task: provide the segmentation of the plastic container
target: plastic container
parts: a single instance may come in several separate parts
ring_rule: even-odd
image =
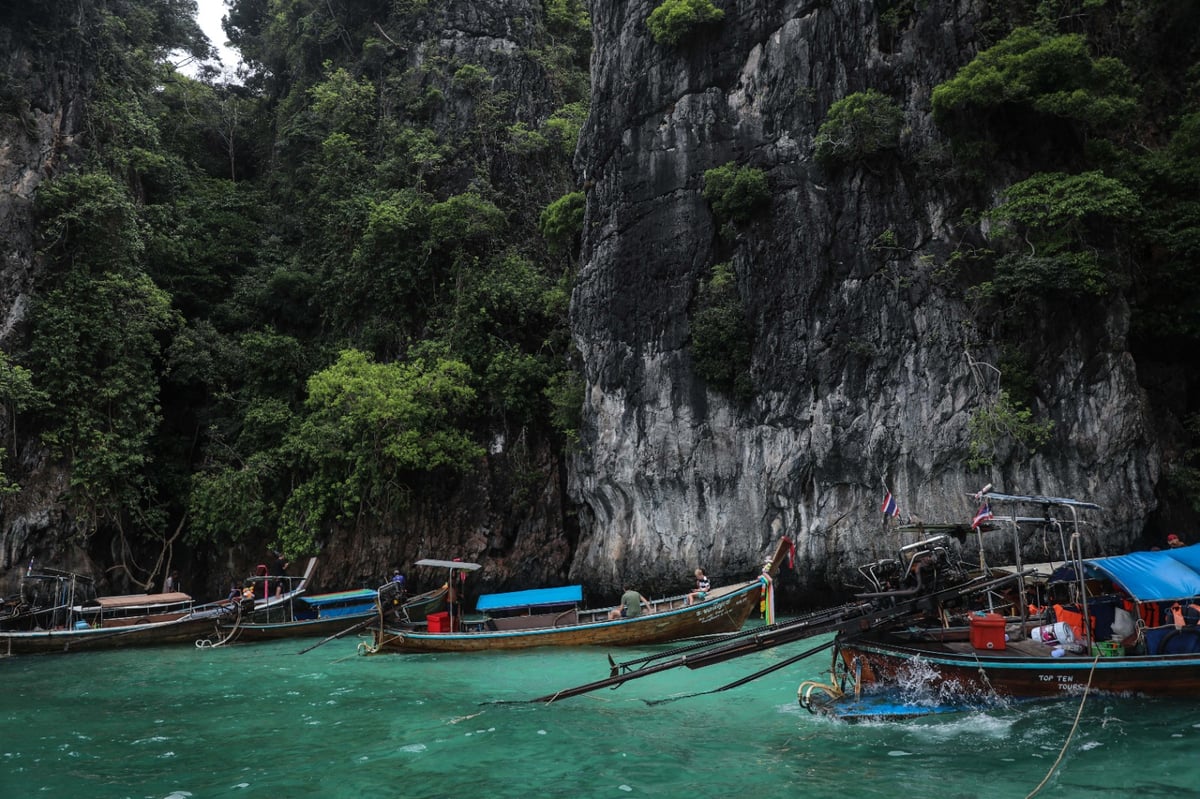
[[[1040,641],[1048,645],[1060,644],[1069,645],[1074,643],[1075,638],[1072,628],[1065,622],[1057,622],[1057,623],[1035,627],[1030,632],[1031,640]]]
[[[1095,641],[1091,647],[1091,653],[1093,656],[1110,657],[1116,657],[1123,656],[1124,650],[1122,646],[1119,642],[1109,641]]]
[[[431,633],[447,633],[451,631],[450,626],[450,618],[448,612],[439,612],[427,614],[427,630]]]
[[[971,615],[969,623],[971,644],[975,649],[998,650],[1006,650],[1005,622],[1004,618],[998,614],[991,613],[984,615]]]

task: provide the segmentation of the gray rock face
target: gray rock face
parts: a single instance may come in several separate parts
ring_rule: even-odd
[[[24,333],[37,266],[35,252],[34,198],[40,185],[58,172],[76,153],[76,139],[81,127],[81,103],[78,95],[79,71],[50,72],[14,30],[0,26],[0,48],[12,95],[4,97],[10,113],[0,114],[0,320],[0,347],[9,352]],[[45,461],[45,452],[33,441],[9,456],[9,471],[26,471],[36,475],[21,494],[0,499],[0,573],[23,566],[33,541],[42,541],[44,550],[63,552],[64,562],[78,563],[82,553],[68,551],[67,543],[78,527],[66,514],[59,498],[68,481],[61,471]],[[0,419],[7,447],[12,445],[7,434],[14,429],[9,404],[0,402]]]
[[[591,182],[581,276],[573,300],[573,330],[587,368],[585,451],[574,462],[571,493],[585,507],[583,535],[571,572],[610,586],[664,584],[703,564],[716,582],[753,575],[781,533],[796,540],[803,584],[840,583],[854,564],[908,542],[880,524],[885,483],[897,496],[902,512],[931,522],[970,521],[976,506],[970,495],[990,481],[997,491],[1086,498],[1106,508],[1089,546],[1118,550],[1129,543],[1153,507],[1160,462],[1127,346],[1128,309],[1117,299],[1081,327],[1056,319],[1029,334],[1045,341],[1037,417],[1055,421],[1052,443],[1035,454],[1015,444],[999,452],[992,471],[966,468],[969,417],[996,388],[996,353],[979,333],[962,288],[937,278],[964,233],[953,225],[967,201],[923,164],[936,159],[941,142],[930,118],[930,91],[968,61],[975,50],[976,2],[933,2],[882,50],[875,3],[753,1],[727,5],[725,19],[673,48],[655,44],[643,22],[656,3],[594,0],[593,112],[582,140],[579,163]],[[754,335],[755,401],[743,406],[706,386],[694,373],[688,343],[690,306],[708,267],[730,259]],[[898,154],[833,172],[814,162],[812,141],[832,102],[872,87],[900,103],[906,124]],[[704,171],[731,161],[758,167],[768,174],[773,202],[760,218],[724,237],[701,195]],[[996,190],[1015,179],[997,173]]]

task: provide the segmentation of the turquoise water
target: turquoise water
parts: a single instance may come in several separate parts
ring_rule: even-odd
[[[287,641],[209,649],[181,647],[0,659],[0,797],[242,797],[614,797],[802,796],[811,799],[856,797],[1025,798],[1053,771],[1038,797],[1089,797],[1135,793],[1140,797],[1200,796],[1200,697],[1194,702],[1150,702],[1089,697],[1073,737],[1078,700],[886,723],[846,724],[812,716],[797,705],[796,690],[802,679],[823,677],[830,663],[827,652],[730,691],[654,705],[645,701],[714,688],[797,653],[809,641],[695,671],[675,670],[551,705],[485,704],[490,701],[527,699],[608,675],[606,651],[581,649],[445,656],[403,655],[358,656],[353,637],[295,654],[315,641]],[[618,661],[660,649],[616,651]],[[1058,769],[1052,768],[1069,736],[1071,741]]]

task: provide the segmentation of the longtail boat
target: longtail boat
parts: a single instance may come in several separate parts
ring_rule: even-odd
[[[224,609],[216,607],[200,609],[186,593],[141,594],[97,597],[91,578],[66,572],[46,570],[25,575],[22,585],[22,596],[48,598],[50,603],[29,604],[0,621],[0,655],[64,652],[193,641],[197,635],[214,628],[216,618]]]
[[[1064,498],[999,494],[989,488],[976,495],[985,504],[973,525],[912,525],[920,540],[899,547],[894,555],[859,567],[869,588],[847,603],[728,637],[710,645],[694,644],[607,666],[608,676],[526,701],[541,703],[558,701],[679,668],[695,669],[818,636],[825,637],[810,648],[705,693],[730,690],[832,648],[831,681],[804,680],[797,691],[802,707],[845,720],[894,719],[1067,696],[1083,701],[1091,691],[1124,696],[1197,698],[1200,686],[1200,545],[1108,557],[1083,555],[1084,511],[1100,510],[1094,503]],[[1050,563],[1022,565],[1020,543],[1034,536],[1061,544],[1062,558]],[[1017,563],[994,568],[987,564],[983,535],[1006,530],[1012,533],[1011,541],[998,541],[992,552],[1010,547]],[[979,537],[979,565],[964,561],[962,545],[971,533]],[[1045,596],[1047,608],[1027,606],[1026,597]],[[993,506],[1008,507],[1009,513],[992,513]]]
[[[239,604],[228,600],[198,605],[189,594],[179,592],[106,596],[98,596],[92,577],[51,569],[31,570],[23,577],[20,596],[9,613],[0,617],[0,655],[68,652],[192,642],[216,630],[221,620],[237,613]],[[310,561],[304,577],[296,579],[290,590],[262,601],[262,606],[269,607],[285,603],[304,592],[316,561]]]
[[[378,589],[361,589],[296,596],[289,602],[224,618],[218,624],[224,637],[221,643],[242,642],[313,636],[340,635],[361,629],[378,619],[381,607],[385,607],[398,623],[408,625],[424,622],[427,613],[441,611],[446,605],[446,588],[411,597],[393,596],[393,582]]]
[[[344,630],[361,621],[374,619],[377,612],[377,591],[373,589],[357,589],[345,591],[296,596],[289,602],[226,617],[217,625],[224,636],[223,643],[243,642],[326,635]]]
[[[374,652],[467,652],[529,648],[545,646],[633,646],[659,643],[694,637],[739,631],[770,587],[770,577],[790,549],[790,541],[785,538],[758,578],[709,590],[705,599],[689,605],[685,594],[647,601],[647,611],[629,618],[611,618],[614,608],[581,609],[582,587],[575,585],[480,596],[473,615],[430,614],[424,626],[381,625],[375,632]],[[479,564],[428,560],[417,564],[446,567],[452,571],[446,585],[455,586],[455,574],[480,568]]]
[[[1081,695],[1089,691],[1152,697],[1200,697],[1200,545],[1106,557],[1083,557],[1081,512],[1100,509],[1094,503],[1064,498],[984,493],[981,498],[985,508],[1009,508],[1009,513],[992,513],[989,528],[1011,530],[1018,563],[1008,570],[983,568],[995,576],[1009,572],[1019,598],[1030,595],[1025,579],[1035,571],[1020,567],[1018,537],[1027,540],[1031,524],[1062,545],[1062,557],[1045,585],[1051,596],[1046,612],[1019,600],[1009,615],[997,612],[998,593],[976,594],[975,608],[938,603],[928,603],[921,613],[864,630],[844,630],[836,636],[831,683],[809,681],[800,687],[801,704],[813,710],[851,717],[873,696],[899,697],[900,705],[934,712],[948,706],[973,707],[1004,701]],[[874,592],[858,595],[878,603],[910,593],[896,576],[911,573],[915,561],[900,558],[859,571],[876,576]],[[1038,511],[1023,517],[1025,508]]]

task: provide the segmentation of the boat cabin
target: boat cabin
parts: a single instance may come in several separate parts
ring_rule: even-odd
[[[346,591],[299,597],[295,613],[296,620],[358,616],[375,611],[378,596],[377,591],[370,589],[358,589]]]
[[[504,631],[534,629],[572,625],[580,623],[579,606],[583,599],[582,585],[570,585],[560,587],[481,595],[476,604],[477,616],[462,620],[465,625],[477,625],[482,629]]]
[[[19,594],[5,599],[0,614],[0,630],[11,631],[22,631],[61,629],[69,626],[72,620],[72,607],[95,600],[96,594],[94,582],[90,577],[53,569],[44,569],[38,572],[29,572],[22,578]]]

